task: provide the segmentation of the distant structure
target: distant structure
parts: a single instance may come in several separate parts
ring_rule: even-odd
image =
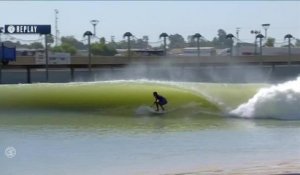
[[[96,34],[96,26],[99,22],[99,20],[91,20],[90,22],[93,26],[93,35],[95,38]]]
[[[196,47],[185,47],[187,48],[183,48],[180,52],[176,54],[176,49],[174,52],[173,50],[173,55],[184,56],[215,56],[217,52],[215,48],[213,47],[203,47],[199,48],[200,50],[200,55],[198,55],[198,48]]]
[[[164,50],[158,49],[160,50],[146,49],[131,49],[132,54],[138,56],[164,56]],[[128,51],[128,49],[116,49],[118,53],[116,56],[122,56],[126,55],[126,54]]]
[[[300,55],[300,48],[289,48],[292,50],[288,51],[290,50],[286,47],[262,47],[262,55],[265,56],[275,56],[284,55],[288,55],[290,51],[293,55]],[[254,56],[256,55],[254,52],[254,45],[249,45],[247,46],[241,46],[238,48],[235,47],[233,51],[234,55],[244,56],[248,56],[250,55]]]
[[[56,9],[54,10],[55,14],[55,46],[58,46],[59,37],[58,22],[58,13],[59,13],[58,9]]]
[[[270,25],[271,24],[262,24],[263,29],[264,27],[265,33],[265,39],[267,39],[267,30],[269,29]]]

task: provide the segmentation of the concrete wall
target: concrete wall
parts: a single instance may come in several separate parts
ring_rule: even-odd
[[[300,62],[300,55],[292,55],[291,57],[287,56],[244,56],[236,57],[224,56],[190,57],[162,57],[156,56],[134,57],[129,58],[127,57],[122,57],[114,56],[110,57],[104,56],[92,56],[92,64],[138,64],[143,63],[154,64],[158,64],[162,62],[167,62],[172,64],[197,63],[201,64],[202,63],[251,63],[264,62],[262,63],[279,62],[296,61]],[[35,64],[35,57],[26,56],[22,57],[17,57],[17,62],[11,62],[10,64],[22,65]],[[88,57],[71,57],[71,64],[88,64]]]

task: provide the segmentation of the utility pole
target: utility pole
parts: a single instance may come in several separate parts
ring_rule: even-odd
[[[46,81],[47,83],[49,79],[48,64],[48,34],[45,34],[45,55],[46,69]]]
[[[94,33],[93,34],[94,38],[96,35],[96,26],[99,22],[99,20],[91,20],[90,22],[93,26]]]
[[[240,29],[238,26],[236,29],[236,35],[237,41],[236,46],[237,52],[236,50],[236,55],[239,56],[239,50],[240,44],[239,43],[240,39],[239,41],[239,35]]]
[[[236,29],[236,37],[239,42],[239,34],[240,28],[238,26]]]
[[[265,39],[267,39],[267,31],[270,26],[270,24],[262,24],[263,29],[264,27],[265,33]]]
[[[53,10],[55,11],[55,46],[58,46],[59,35],[58,24],[58,13],[59,13],[58,9]]]
[[[250,33],[255,35],[254,48],[254,55],[257,55],[257,40],[256,36],[261,33],[259,32],[261,31],[255,30],[251,30]]]
[[[115,36],[111,36],[111,41],[112,43],[115,42]]]
[[[285,35],[284,39],[288,39],[288,49],[289,59],[288,64],[292,63],[291,62],[291,39],[294,37],[290,34],[286,34],[288,35]]]
[[[88,62],[88,66],[90,77],[91,75],[91,36],[93,35],[92,32],[88,31],[86,31],[83,36],[85,37],[86,35],[88,38],[88,60],[89,58]]]

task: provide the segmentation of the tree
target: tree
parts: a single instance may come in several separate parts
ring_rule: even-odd
[[[161,33],[159,37],[159,38],[163,38],[164,39],[164,43],[163,47],[164,51],[164,55],[166,55],[167,54],[166,49],[167,45],[166,44],[166,39],[168,36],[168,34],[166,33]]]
[[[260,44],[260,55],[262,55],[262,38],[263,38],[265,37],[261,34],[258,34],[256,37],[256,39],[259,38]]]
[[[133,48],[143,49],[147,49],[149,47],[147,39],[146,41],[143,39],[138,39],[136,40],[132,40],[132,44],[131,44]]]
[[[131,49],[130,45],[131,47],[130,43],[130,39],[133,35],[129,32],[125,32],[127,33],[124,33],[123,38],[127,37],[128,51],[128,55],[130,58],[130,47]]]
[[[296,47],[300,47],[300,39],[296,39],[295,45]]]
[[[54,38],[52,34],[48,34],[47,36],[46,34],[47,39],[47,43],[51,43],[50,44],[54,43]]]
[[[173,34],[175,35],[170,35],[169,38],[170,43],[169,44],[169,48],[184,48],[185,46],[185,41],[184,39],[181,35],[177,34]]]
[[[227,34],[226,36],[226,39],[229,39],[231,42],[230,53],[231,57],[233,54],[233,41],[234,35],[230,33],[231,34]]]
[[[116,48],[115,46],[115,48],[118,49],[127,49],[128,47],[128,45],[126,41],[125,40],[121,40],[120,42],[115,43]]]
[[[106,42],[106,40],[103,36],[102,38],[101,36],[100,41],[101,44],[105,44]]]
[[[66,36],[61,38],[61,43],[64,44],[64,43],[67,44],[74,46],[76,49],[81,49],[79,50],[84,49],[88,48],[84,45],[85,44],[79,41],[75,38],[73,37],[75,36]]]
[[[91,36],[93,36],[93,33],[90,31],[86,31],[85,33],[84,31],[83,37],[87,37],[88,39],[88,64],[89,72],[91,75],[92,65],[91,67],[92,63],[91,59],[92,61],[91,56]]]
[[[113,48],[108,46],[108,45],[101,43],[95,43],[91,44],[91,53],[94,55],[110,56],[114,56],[117,52],[116,49]]]
[[[142,37],[142,39],[145,44],[146,48],[150,47],[149,42],[149,37],[145,35],[145,36]]]
[[[66,52],[72,54],[70,55],[75,55],[77,51],[75,47],[67,43],[63,43],[59,46],[56,46],[51,49],[51,51],[56,52]]]
[[[218,37],[214,37],[212,42],[214,46],[214,47],[219,48],[231,48],[232,44],[233,44],[233,40],[230,40],[226,39],[227,34],[226,34],[225,30],[221,29],[219,29],[218,32]]]
[[[200,45],[203,47],[214,47],[214,46],[212,42],[213,41],[209,41],[203,38],[200,38]]]
[[[193,35],[193,39],[196,39],[197,41],[197,53],[199,54],[197,54],[199,58],[200,54],[200,38],[203,36],[201,34],[197,33]]]
[[[196,41],[195,40],[194,35],[189,35],[187,38],[187,43],[188,41],[187,46],[190,47],[196,47],[197,45]]]
[[[270,47],[274,47],[275,39],[276,38],[268,37],[266,42],[265,45],[265,46]]]
[[[44,47],[42,43],[38,42],[35,42],[31,43],[28,47],[32,49],[43,49]]]
[[[290,34],[288,34],[284,36],[284,39],[288,39],[288,48],[289,56],[291,56],[291,39],[294,37]]]

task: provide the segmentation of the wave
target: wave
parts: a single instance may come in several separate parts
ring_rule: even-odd
[[[44,109],[48,110],[91,111],[95,111],[100,114],[117,115],[131,115],[135,113],[136,109],[142,106],[152,106],[154,99],[151,92],[156,91],[164,96],[168,98],[169,103],[166,107],[171,111],[176,111],[171,114],[180,114],[184,115],[188,113],[199,111],[204,111],[217,112],[220,110],[217,104],[213,103],[201,94],[176,85],[171,82],[165,82],[142,80],[125,81],[121,80],[119,81],[113,81],[82,83],[68,83],[54,84],[48,83],[9,85],[4,85],[0,86],[0,111],[15,110],[22,109],[39,110]],[[179,108],[181,112],[174,110]]]
[[[274,85],[260,89],[253,97],[248,100],[248,102],[242,104],[235,109],[229,112],[232,115],[237,116],[245,118],[268,118],[288,120],[300,119],[300,109],[299,111],[300,103],[300,76],[295,80],[285,82],[281,84]]]

